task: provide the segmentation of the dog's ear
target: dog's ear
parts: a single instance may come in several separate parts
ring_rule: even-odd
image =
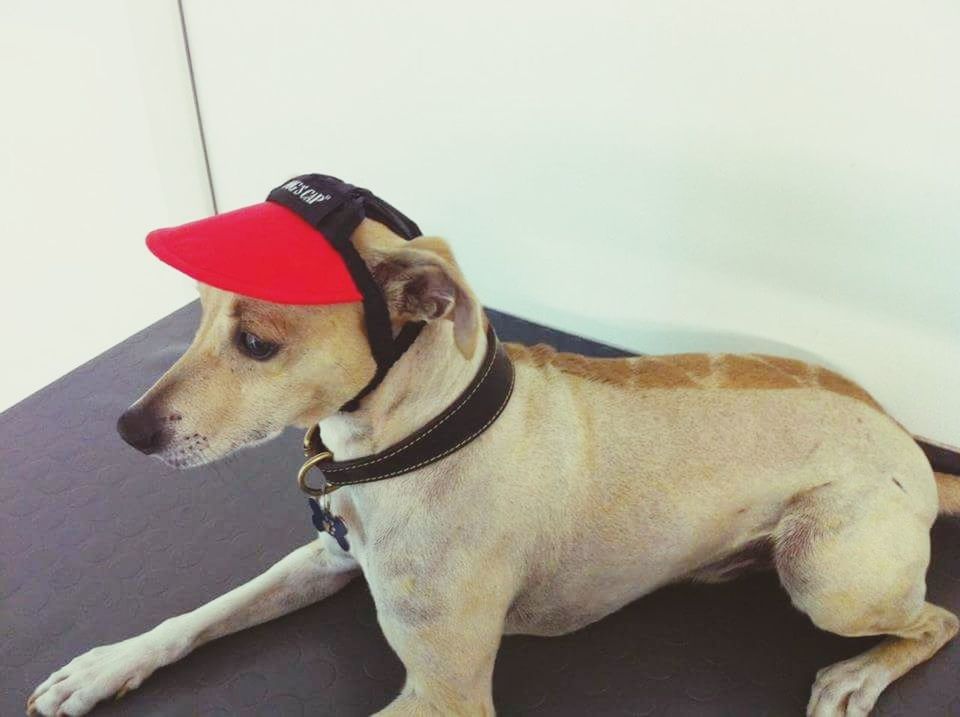
[[[361,250],[361,255],[384,294],[392,318],[403,321],[414,320],[433,321],[443,319],[452,321],[454,338],[459,351],[467,358],[471,358],[476,348],[480,311],[479,303],[467,285],[447,243],[438,237],[420,237],[397,244],[372,246],[372,242]]]

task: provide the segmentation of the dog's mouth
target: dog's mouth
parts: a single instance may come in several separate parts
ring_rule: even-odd
[[[164,448],[152,454],[168,466],[178,469],[184,469],[196,467],[211,462],[218,457],[210,455],[210,443],[207,437],[197,432],[180,437],[173,437]]]
[[[269,441],[280,434],[281,430],[271,430],[255,429],[237,439],[213,441],[202,433],[188,433],[181,436],[172,436],[167,445],[162,449],[152,454],[166,465],[178,469],[189,469],[215,462],[237,451]]]
[[[124,441],[144,454],[153,456],[168,466],[179,469],[191,468],[214,462],[240,449],[265,442],[280,434],[281,428],[260,426],[231,434],[213,436],[187,427],[191,422],[176,411],[156,412],[142,405],[135,404],[120,416],[117,425],[118,432]]]

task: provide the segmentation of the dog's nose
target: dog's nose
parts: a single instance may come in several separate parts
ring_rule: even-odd
[[[125,442],[145,454],[152,454],[161,448],[162,431],[153,412],[143,406],[134,405],[127,409],[120,417],[117,422],[117,428],[118,432]]]

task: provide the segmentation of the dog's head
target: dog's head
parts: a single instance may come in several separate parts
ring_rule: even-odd
[[[189,349],[151,388],[118,419],[118,431],[127,443],[176,467],[190,467],[217,460],[238,448],[271,439],[289,425],[305,428],[330,415],[360,391],[372,377],[376,367],[367,339],[361,302],[316,306],[283,305],[249,298],[199,284],[203,312],[199,328]],[[479,332],[480,308],[443,240],[425,236],[406,242],[379,224],[366,219],[351,238],[382,290],[396,328],[409,320],[452,322],[452,343],[466,358],[474,353]]]

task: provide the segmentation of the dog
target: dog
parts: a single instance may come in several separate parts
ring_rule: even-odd
[[[818,672],[806,712],[813,717],[867,715],[885,686],[934,654],[959,631],[956,615],[924,600],[930,528],[939,513],[960,513],[960,480],[934,472],[913,438],[860,387],[830,370],[797,360],[760,355],[696,354],[593,359],[538,346],[505,345],[516,371],[512,396],[497,420],[482,435],[441,460],[390,480],[343,488],[331,495],[331,508],[349,527],[349,552],[325,532],[246,584],[188,613],[172,617],[142,635],[89,650],[49,676],[28,698],[27,714],[82,715],[104,698],[132,691],[159,667],[174,662],[204,643],[320,601],[362,574],[370,586],[382,632],[407,669],[402,692],[378,715],[493,715],[492,668],[502,634],[558,635],[582,628],[663,585],[683,580],[726,581],[751,568],[773,568],[794,605],[822,629],[844,636],[887,635],[875,648]],[[284,428],[317,426],[338,460],[366,456],[402,440],[448,406],[475,377],[487,343],[487,318],[444,240],[430,236],[404,241],[382,224],[365,218],[350,239],[380,285],[395,324],[426,321],[420,335],[355,413],[338,411],[374,372],[359,303],[295,307],[256,300],[199,284],[203,318],[189,350],[120,418],[125,438],[143,451],[179,468],[198,466],[277,435]],[[247,354],[258,346],[276,350],[268,360],[254,360]]]

